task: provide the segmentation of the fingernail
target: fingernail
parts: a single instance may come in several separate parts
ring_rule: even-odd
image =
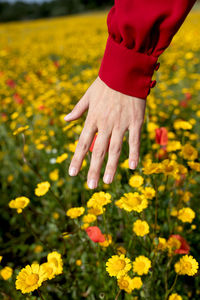
[[[93,189],[97,187],[97,183],[96,180],[92,179],[88,182],[88,187],[91,189]]]
[[[74,167],[70,167],[69,172],[70,177],[71,176],[75,176],[77,173],[77,169]]]
[[[109,184],[112,182],[112,176],[108,174],[104,176],[106,177],[103,178],[104,183]]]
[[[66,121],[71,117],[71,113],[70,113],[68,114],[64,117],[64,120]]]
[[[131,161],[130,164],[130,169],[135,169],[136,167],[136,162],[135,161]]]

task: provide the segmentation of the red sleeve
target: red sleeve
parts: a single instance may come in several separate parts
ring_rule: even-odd
[[[140,98],[145,99],[150,92],[150,88],[154,87],[156,82],[151,80],[154,72],[160,66],[157,62],[159,56],[169,45],[173,37],[180,27],[194,4],[196,0],[115,0],[115,4],[109,12],[107,17],[108,35],[107,42],[98,75],[109,87],[122,93]]]

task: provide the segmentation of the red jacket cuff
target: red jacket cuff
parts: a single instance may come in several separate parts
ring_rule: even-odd
[[[102,81],[103,81],[111,88],[127,95],[145,99],[149,93],[151,88],[155,85],[156,81],[151,81],[155,68],[157,71],[158,67],[157,61],[158,57],[134,51],[134,49],[130,49],[122,46],[118,43],[109,35],[107,41],[104,54],[98,74]]]

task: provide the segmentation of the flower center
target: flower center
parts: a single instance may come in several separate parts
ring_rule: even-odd
[[[120,271],[120,270],[124,269],[124,268],[126,264],[124,260],[120,259],[116,262],[115,269],[116,271]]]
[[[26,280],[26,284],[29,286],[30,286],[34,285],[38,282],[39,278],[38,274],[31,274],[27,276]]]

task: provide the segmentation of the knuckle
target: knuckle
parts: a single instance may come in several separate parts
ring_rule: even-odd
[[[98,159],[102,159],[103,158],[105,154],[105,150],[101,149],[95,149],[93,153],[94,157]]]
[[[87,152],[88,148],[88,144],[85,142],[80,142],[79,147],[78,145],[77,150],[80,154],[80,152],[85,153]]]
[[[114,145],[110,146],[110,153],[113,155],[119,155],[121,151],[121,146],[119,145]]]

